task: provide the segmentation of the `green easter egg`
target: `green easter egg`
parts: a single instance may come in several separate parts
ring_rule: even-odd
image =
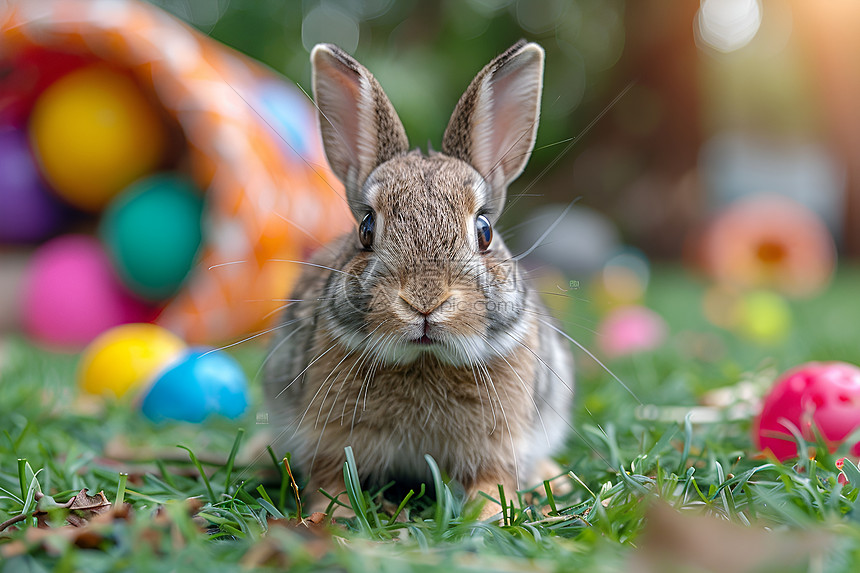
[[[130,186],[109,205],[102,218],[100,234],[120,278],[130,290],[142,298],[152,301],[163,301],[178,291],[193,265],[202,240],[201,224],[203,205],[202,193],[186,178],[170,174],[159,174],[138,181]]]

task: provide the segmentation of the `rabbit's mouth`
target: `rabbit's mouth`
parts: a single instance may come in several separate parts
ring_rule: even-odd
[[[418,338],[413,340],[414,343],[421,345],[431,345],[437,341],[429,336],[430,327],[430,323],[426,315],[425,316],[423,326],[422,335]]]

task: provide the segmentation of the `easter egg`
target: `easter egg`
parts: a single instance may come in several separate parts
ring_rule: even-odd
[[[196,348],[191,350],[157,377],[143,398],[141,408],[144,415],[153,421],[177,420],[198,423],[213,415],[234,419],[243,414],[248,405],[247,382],[246,376],[236,361],[224,352],[203,348]]]
[[[153,309],[131,296],[116,277],[109,260],[96,238],[80,235],[65,235],[46,243],[34,253],[24,280],[22,307],[22,321],[25,331],[37,341],[48,345],[69,348],[83,347],[108,328],[130,322],[145,322],[155,317]]]
[[[149,381],[160,370],[184,351],[185,345],[181,339],[169,331],[153,324],[138,323],[118,326],[99,335],[85,350],[81,357],[77,370],[77,379],[79,387],[84,391],[91,394],[121,397]]]
[[[176,293],[191,269],[200,246],[202,237],[201,224],[203,200],[200,192],[186,179],[174,175],[160,174],[137,182],[124,191],[106,210],[101,223],[100,234],[121,279],[127,287],[144,299],[156,301],[163,300]]]
[[[68,214],[67,209],[44,187],[37,167],[30,152],[27,138],[24,132],[12,128],[0,129],[0,190],[0,242],[37,242],[47,238],[58,231]]]
[[[167,138],[166,129],[158,114],[131,77],[102,65],[78,69],[62,77],[46,89],[34,104],[30,120],[30,132],[36,153],[46,177],[54,190],[70,203],[84,210],[97,211],[126,186],[161,165]]]
[[[754,291],[743,296],[736,310],[736,328],[742,336],[761,344],[768,345],[777,344],[785,339],[790,331],[792,320],[791,310],[784,298],[775,293],[767,291]]]
[[[771,451],[780,461],[798,456],[796,441],[783,422],[793,424],[806,440],[815,444],[814,426],[827,443],[831,451],[835,451],[841,442],[860,426],[860,367],[842,362],[809,362],[786,372],[777,380],[765,398],[761,413],[754,424],[753,433],[759,449]],[[860,456],[860,441],[852,446],[851,453],[855,456]]]
[[[313,136],[316,132],[316,115],[308,112],[307,100],[302,93],[282,81],[270,81],[261,82],[258,88],[254,109],[277,136],[279,145],[284,155],[291,158],[297,157],[306,157],[313,151],[311,147],[315,140]]]
[[[618,357],[656,349],[664,342],[668,328],[662,317],[652,310],[641,306],[632,305],[617,308],[611,311],[598,327],[598,333],[597,342],[603,354],[612,357]]]

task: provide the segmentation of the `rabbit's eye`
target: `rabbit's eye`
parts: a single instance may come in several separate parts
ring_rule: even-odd
[[[372,248],[374,238],[375,220],[372,212],[370,212],[365,215],[360,224],[359,231],[359,235],[360,241],[365,248],[369,250]]]
[[[483,215],[479,215],[476,219],[476,230],[478,241],[479,252],[486,252],[489,248],[493,234],[491,225],[488,219]]]

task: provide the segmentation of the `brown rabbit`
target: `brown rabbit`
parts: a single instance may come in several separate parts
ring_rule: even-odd
[[[332,169],[346,187],[346,197],[359,227],[318,252],[299,280],[281,322],[265,372],[267,404],[278,435],[278,453],[292,452],[294,466],[309,478],[308,491],[343,492],[344,447],[352,445],[363,486],[370,487],[391,481],[430,482],[426,453],[472,497],[480,491],[497,494],[500,483],[510,492],[539,482],[538,468],[567,436],[573,389],[573,363],[568,343],[561,338],[536,294],[529,290],[515,259],[492,227],[504,207],[507,186],[522,172],[530,156],[538,124],[544,53],[538,45],[521,41],[493,60],[474,79],[459,102],[445,132],[441,152],[409,151],[406,133],[388,98],[370,72],[335,45],[317,44],[311,55],[314,91],[325,150]],[[497,513],[498,506],[488,504],[482,515]]]

